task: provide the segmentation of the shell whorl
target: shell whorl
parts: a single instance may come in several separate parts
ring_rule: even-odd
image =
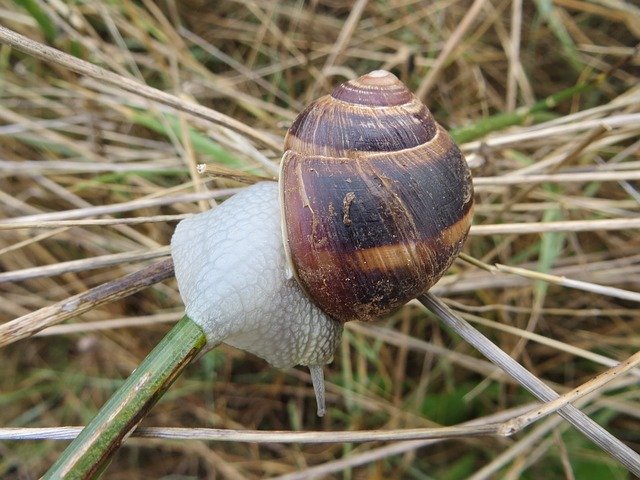
[[[376,70],[357,79],[345,83],[335,88],[331,95],[335,99],[351,104],[367,106],[398,106],[411,102],[414,98],[410,90],[393,75],[386,71],[382,70]]]
[[[349,157],[364,152],[386,152],[415,147],[431,140],[436,135],[436,123],[427,107],[415,97],[405,85],[389,72],[378,70],[336,87],[332,93],[317,100],[307,107],[295,120],[285,138],[285,151],[290,150],[307,155],[321,155],[335,157]]]
[[[391,72],[375,71],[339,86],[332,93],[313,102],[295,120],[286,137],[280,179],[283,232],[288,258],[302,287],[319,307],[338,320],[371,320],[383,317],[432,286],[448,268],[463,246],[472,218],[473,192],[470,174],[463,156],[447,132],[436,123],[428,109]]]

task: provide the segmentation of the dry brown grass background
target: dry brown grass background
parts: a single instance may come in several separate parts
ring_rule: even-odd
[[[538,377],[563,393],[640,350],[640,221],[640,56],[633,50],[640,40],[640,9],[634,1],[371,1],[255,2],[66,2],[39,0],[0,3],[0,24],[134,80],[214,109],[248,125],[277,145],[300,108],[342,81],[381,67],[393,71],[424,99],[438,120],[457,135],[476,177],[477,218],[464,251],[483,262],[527,269],[486,271],[460,260],[433,290]],[[196,162],[268,176],[282,153],[231,130],[189,116],[2,45],[0,51],[0,321],[6,322],[137,270],[164,256],[176,219],[146,217],[196,213],[227,197],[240,183],[198,176]],[[350,324],[334,363],[327,368],[329,414],[317,419],[307,370],[278,371],[250,355],[222,346],[193,363],[143,422],[144,426],[278,430],[353,430],[430,427],[486,418],[532,403],[532,397],[416,304],[411,304],[387,321],[374,325]],[[435,442],[298,445],[130,438],[107,470],[105,478],[308,478],[312,472],[332,478],[630,478],[627,471],[554,415],[509,439],[473,438]],[[171,280],[102,306],[0,349],[0,428],[84,425],[183,312],[175,281]],[[582,405],[583,410],[636,451],[640,450],[638,369],[598,389]],[[66,446],[62,440],[0,441],[0,478],[34,478],[42,474]],[[530,277],[530,270],[586,282],[564,286]],[[94,219],[138,218],[144,223],[89,224]],[[13,229],[9,219],[43,223],[37,227]],[[563,98],[524,114],[537,100]]]

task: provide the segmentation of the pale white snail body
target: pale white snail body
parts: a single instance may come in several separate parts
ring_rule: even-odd
[[[176,276],[187,315],[203,329],[210,349],[222,342],[255,354],[280,369],[303,364],[310,367],[318,400],[318,414],[324,413],[323,383],[321,367],[331,361],[342,331],[342,324],[328,317],[305,295],[295,279],[288,276],[282,239],[278,187],[275,182],[262,182],[247,188],[212,210],[194,216],[179,223],[171,242],[171,251],[174,262]]]
[[[210,348],[223,342],[255,354],[275,366],[284,368],[298,364],[310,366],[320,414],[324,412],[322,366],[331,361],[342,332],[342,321],[382,318],[429,288],[444,273],[459,252],[467,236],[473,212],[473,190],[469,170],[461,153],[447,132],[435,122],[428,109],[391,73],[377,70],[336,88],[333,93],[315,101],[300,114],[287,134],[279,183],[265,182],[251,186],[214,209],[180,222],[172,239],[171,248],[180,292],[190,318],[204,329]]]

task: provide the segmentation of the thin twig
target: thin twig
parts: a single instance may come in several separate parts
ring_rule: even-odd
[[[505,422],[500,428],[500,432],[507,436],[519,431],[541,418],[597,390],[607,383],[612,381],[616,378],[640,364],[640,352],[638,352],[619,364],[619,365],[604,372],[589,381],[553,400],[546,403],[538,408]]]
[[[464,320],[458,316],[440,300],[432,294],[428,292],[418,297],[419,301],[435,314],[438,318],[455,331],[465,340],[489,359],[504,370],[541,401],[546,402],[557,399],[559,395],[531,373]],[[640,476],[640,455],[619,440],[579,410],[571,405],[566,405],[557,412],[601,448],[615,458],[636,475]]]
[[[66,227],[89,226],[101,226],[126,224],[130,225],[176,221],[182,220],[194,214],[178,214],[176,215],[166,215],[146,216],[127,218],[96,219],[76,220],[67,220],[32,222],[14,222],[4,223],[0,222],[0,230],[10,230],[30,228],[53,228]]]
[[[574,232],[635,229],[640,228],[640,218],[620,218],[618,219],[588,220],[523,223],[498,224],[486,225],[475,225],[471,227],[470,235],[480,236],[504,234],[529,234],[553,232]]]
[[[313,444],[342,443],[361,443],[379,441],[399,441],[471,437],[475,436],[500,435],[498,431],[502,428],[501,424],[474,425],[428,428],[360,431],[274,431],[240,430],[205,428],[155,427],[139,428],[132,432],[132,436],[139,437],[169,439],[259,443],[263,444],[278,443]],[[38,439],[67,440],[76,438],[84,427],[50,427],[46,428],[0,428],[0,440],[31,440]]]
[[[174,273],[172,259],[166,259],[133,273],[101,285],[13,320],[4,324],[0,325],[0,348],[17,341],[26,338],[43,329],[90,310],[108,302],[118,300],[171,277]]]
[[[422,440],[398,442],[366,451],[355,453],[345,458],[329,461],[322,464],[310,467],[277,477],[277,480],[305,480],[309,478],[322,478],[336,472],[381,460],[388,457],[418,450],[420,448],[440,442],[440,439],[429,439],[427,440]],[[518,414],[518,411],[523,412],[522,407],[508,410],[465,422],[461,425],[474,425],[499,422]]]
[[[156,427],[138,428],[130,434],[134,437],[189,440],[259,443],[263,444],[276,443],[313,444],[340,443],[359,443],[379,441],[399,441],[439,439],[479,436],[510,436],[520,431],[532,423],[556,411],[569,403],[574,402],[595,391],[640,363],[640,351],[624,362],[554,400],[529,410],[524,413],[500,423],[491,422],[480,424],[473,422],[447,427],[354,431],[271,431],[201,428]],[[37,439],[66,440],[76,438],[84,427],[46,427],[42,428],[0,428],[0,440],[32,440]]]
[[[141,251],[126,252],[58,263],[51,265],[33,267],[12,271],[0,273],[0,283],[23,281],[36,278],[48,277],[71,272],[76,272],[108,267],[125,263],[152,259],[168,255],[169,253],[169,247],[163,247],[152,251],[145,250]]]
[[[625,171],[612,172],[606,171],[582,172],[560,173],[529,175],[509,175],[490,177],[478,177],[474,178],[474,186],[478,187],[491,186],[500,186],[528,184],[547,182],[560,183],[580,183],[596,181],[601,181],[640,180],[640,171]]]
[[[541,272],[532,271],[527,269],[509,266],[500,264],[495,264],[496,270],[518,275],[535,280],[541,280],[553,284],[595,293],[612,297],[636,302],[640,302],[640,293],[626,290],[614,287],[604,286],[589,282],[571,279]]]

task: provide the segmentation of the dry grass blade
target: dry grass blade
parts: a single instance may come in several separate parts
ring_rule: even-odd
[[[326,475],[362,465],[374,462],[401,454],[415,451],[426,446],[437,444],[440,440],[424,440],[420,441],[414,441],[400,442],[363,452],[357,452],[347,458],[337,460],[320,465],[310,467],[291,473],[275,477],[279,480],[303,480],[309,478],[313,478],[317,476]],[[492,424],[497,423],[512,415],[517,415],[517,412],[523,410],[520,408],[514,410],[486,416],[466,423],[467,425],[482,424]]]
[[[525,269],[498,264],[496,264],[496,270],[511,273],[523,276],[531,279],[544,281],[548,283],[587,291],[635,302],[640,302],[640,293],[628,291],[616,288],[599,285],[589,282],[580,281],[537,272],[533,272]]]
[[[483,177],[474,179],[474,185],[481,187],[486,186],[511,185],[548,182],[566,183],[575,182],[608,181],[631,180],[636,180],[640,179],[640,171],[625,171],[621,172],[597,172],[554,174],[528,175],[522,175],[518,176],[514,175],[501,177]],[[640,115],[637,120],[640,122]]]
[[[99,226],[127,224],[130,225],[148,223],[178,221],[189,217],[191,214],[182,214],[180,215],[165,215],[144,217],[109,219],[70,220],[68,221],[61,220],[46,222],[30,222],[6,223],[0,223],[0,230],[8,230],[34,228],[53,228],[77,226],[101,225]]]
[[[85,425],[175,321],[184,308],[168,262],[136,261],[138,253],[160,252],[168,245],[177,220],[211,207],[239,191],[239,185],[276,177],[281,137],[311,96],[329,94],[340,80],[378,69],[389,69],[423,97],[435,118],[458,138],[475,178],[476,216],[464,251],[476,261],[456,263],[432,291],[566,401],[604,369],[617,368],[639,350],[640,235],[640,11],[633,1],[474,2],[293,2],[111,1],[57,2],[0,0],[1,39],[0,58],[0,274],[0,405],[0,430],[53,428],[41,434],[59,435],[61,425]],[[383,324],[348,324],[334,362],[325,371],[328,415],[316,419],[309,374],[296,368],[282,372],[227,346],[197,358],[140,426],[176,426],[173,439],[131,437],[104,474],[116,478],[160,478],[172,475],[214,478],[306,478],[317,476],[412,478],[587,478],[595,480],[626,480],[629,470],[555,414],[507,439],[497,436],[457,438],[453,449],[441,439],[313,445],[212,440],[217,432],[256,432],[268,436],[280,431],[343,433],[437,431],[441,426],[497,425],[539,407],[519,384],[446,327],[427,316],[418,302],[411,302]],[[638,366],[611,383],[592,383],[594,391],[572,403],[633,450],[640,451],[640,395]],[[64,441],[0,441],[0,478],[37,478],[60,456]],[[198,174],[197,164],[204,164],[213,175]],[[198,432],[202,440],[181,441]]]
[[[456,47],[458,47],[462,38],[487,2],[484,0],[475,0],[455,30],[451,34],[433,66],[425,77],[416,91],[416,96],[424,101],[427,96],[435,85],[439,75],[446,63],[450,61],[450,55]]]
[[[26,215],[8,220],[5,223],[11,223],[19,226],[23,223],[46,221],[50,222],[104,215],[111,215],[139,209],[154,207],[158,207],[180,203],[192,202],[204,199],[213,199],[228,196],[237,192],[237,189],[220,189],[214,192],[192,193],[188,194],[156,198],[148,198],[126,202],[80,208],[48,213],[35,213],[31,215]]]
[[[597,390],[607,383],[612,381],[622,374],[632,369],[640,363],[640,352],[638,352],[619,365],[599,375],[590,381],[555,399],[546,403],[542,406],[504,423],[500,428],[500,432],[506,435],[510,435],[522,429],[541,418],[576,400]]]
[[[125,297],[173,276],[173,264],[171,258],[142,269],[137,272],[99,286],[11,321],[0,325],[0,348],[9,344],[28,337],[45,328],[81,314],[95,308],[99,305]]]
[[[217,165],[205,164],[198,164],[196,167],[199,174],[205,174],[213,178],[226,179],[245,184],[252,184],[261,181],[273,181],[276,179],[262,176],[248,174],[243,172],[240,172]]]
[[[495,225],[473,225],[470,234],[475,235],[523,234],[530,233],[571,232],[581,232],[635,229],[640,228],[640,219],[625,219],[585,220],[530,223],[519,223]]]
[[[0,273],[0,282],[13,282],[36,278],[59,275],[65,273],[83,271],[113,266],[119,264],[152,259],[169,255],[169,249],[165,247],[152,252],[144,252],[144,251],[115,254],[102,257],[59,263],[55,265],[34,267],[22,270],[18,270],[10,272]]]
[[[498,435],[499,424],[486,424],[479,426],[458,426],[427,429],[403,429],[399,430],[347,432],[341,431],[311,431],[307,432],[261,431],[247,431],[195,428],[139,428],[133,431],[132,435],[136,437],[181,440],[192,440],[257,443],[265,444],[278,443],[313,444],[342,443],[357,443],[387,441],[400,441],[457,438],[493,435]],[[58,427],[54,428],[30,429],[0,429],[0,440],[32,440],[36,439],[69,440],[77,437],[83,427]]]
[[[454,330],[484,355],[499,366],[539,399],[546,402],[558,399],[558,394],[533,375],[466,322],[456,315],[441,301],[429,293],[428,293],[419,297],[420,302],[436,314],[438,318]],[[636,475],[640,475],[640,455],[631,449],[592,420],[579,410],[570,405],[564,405],[558,410],[559,414],[585,435],[614,457],[624,464],[628,469]]]
[[[203,119],[237,131],[277,151],[281,150],[280,144],[262,133],[230,117],[199,105],[187,102],[165,92],[155,89],[123,76],[110,72],[92,64],[73,57],[58,50],[46,46],[10,30],[0,25],[0,41],[16,48],[37,58],[56,63],[78,73],[87,75],[101,82],[105,82],[122,89],[154,101],[159,102]]]
[[[161,323],[175,323],[183,316],[183,312],[165,313],[151,315],[140,317],[128,317],[119,319],[107,320],[96,322],[84,322],[50,326],[34,334],[35,337],[58,335],[66,335],[74,333],[84,333],[103,330],[111,330],[121,328],[144,327],[150,327],[155,326]]]
[[[568,404],[573,403],[595,391],[640,364],[640,351],[617,366],[604,372],[588,382],[542,405],[501,423],[486,423],[482,425],[463,425],[448,427],[413,429],[356,431],[347,432],[335,431],[290,432],[280,431],[247,431],[195,428],[137,428],[130,434],[134,437],[235,442],[316,444],[331,443],[355,443],[385,441],[402,441],[459,438],[496,435],[510,436]],[[51,428],[24,428],[0,429],[0,440],[32,440],[39,439],[66,440],[76,438],[83,427],[55,427]]]

